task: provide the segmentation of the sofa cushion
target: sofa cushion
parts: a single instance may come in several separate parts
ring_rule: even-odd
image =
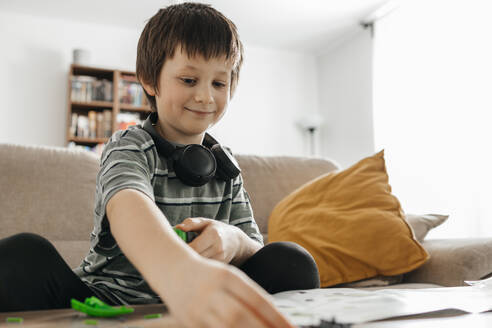
[[[433,283],[445,286],[462,286],[466,285],[465,281],[471,280],[472,281],[492,277],[492,238],[464,238],[442,239],[431,239],[423,241],[423,245],[431,256],[430,260],[417,269],[404,275],[403,281],[409,283]]]
[[[443,223],[449,216],[448,215],[432,214],[417,215],[415,214],[405,214],[405,219],[414,233],[415,238],[422,243],[427,234],[431,229],[436,227]],[[358,281],[340,284],[336,287],[358,288],[361,287],[373,287],[390,286],[401,283],[404,278],[404,274],[393,276],[378,276]]]
[[[449,215],[431,214],[418,215],[414,214],[406,214],[405,218],[407,222],[408,222],[414,233],[415,237],[419,242],[423,242],[429,231],[445,222],[448,219]]]
[[[428,257],[427,253],[418,241],[414,239],[412,231],[406,221],[399,201],[391,192],[384,160],[384,150],[374,155],[364,159],[346,170],[325,174],[302,186],[282,200],[274,209],[269,220],[269,241],[293,241],[307,249],[313,256],[319,268],[321,285],[323,287],[375,277],[379,275],[392,276],[408,272],[424,264]]]
[[[241,168],[244,182],[244,187],[249,195],[254,214],[255,219],[264,237],[265,244],[267,243],[268,237],[268,217],[275,206],[279,201],[301,185],[322,174],[336,170],[340,166],[332,160],[321,158],[314,158],[290,156],[265,156],[247,155],[243,154],[239,155],[234,154]]]

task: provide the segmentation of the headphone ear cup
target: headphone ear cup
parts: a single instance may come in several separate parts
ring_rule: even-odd
[[[217,144],[213,145],[210,149],[217,161],[217,170],[216,174],[217,178],[225,181],[236,178],[241,172],[239,165],[236,160],[229,151],[225,149],[221,145],[217,143]]]
[[[193,144],[180,148],[175,151],[172,156],[174,169],[177,177],[185,184],[195,187],[201,186],[207,183],[216,175],[217,165],[216,161],[212,152],[207,148],[197,144]]]

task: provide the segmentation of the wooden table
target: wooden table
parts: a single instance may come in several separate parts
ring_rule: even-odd
[[[166,308],[161,304],[155,304],[151,305],[132,305],[131,307],[135,309],[133,313],[112,318],[99,318],[91,317],[85,314],[72,309],[49,310],[37,311],[0,313],[0,328],[6,327],[11,328],[31,327],[54,328],[69,327],[73,328],[110,327],[127,328],[138,327],[145,328],[149,327],[176,328],[182,327],[176,322],[172,316],[168,315]],[[23,324],[15,323],[6,323],[7,317],[23,317]],[[163,314],[161,318],[149,319],[143,317],[148,314],[155,314],[157,313]],[[84,322],[86,320],[97,320],[97,325],[89,325]]]
[[[155,304],[153,305],[137,305],[131,306],[136,310],[132,314],[111,318],[93,318],[71,309],[20,312],[0,313],[0,327],[15,328],[28,327],[51,328],[67,327],[74,328],[110,327],[125,328],[182,328],[173,317],[168,314],[166,308],[161,304]],[[447,327],[468,328],[492,327],[492,313],[490,312],[479,314],[461,314],[455,311],[445,311],[438,314],[428,314],[421,315],[417,318],[411,317],[399,318],[399,320],[386,320],[375,322],[353,325],[353,328],[432,328],[438,327],[443,328]],[[16,323],[6,323],[6,317],[21,317],[24,319],[22,324]],[[146,314],[162,313],[162,317],[153,319],[143,319]],[[84,320],[97,320],[97,325],[87,325]]]

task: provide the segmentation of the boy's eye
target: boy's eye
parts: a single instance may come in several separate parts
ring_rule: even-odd
[[[217,87],[222,88],[226,86],[224,83],[218,82],[214,82],[214,85]]]
[[[188,78],[181,78],[182,81],[186,84],[191,86],[196,84],[197,82],[197,80],[196,79]],[[214,80],[213,84],[215,87],[219,88],[223,88],[227,85],[226,84],[221,82],[215,81]]]
[[[196,81],[196,80],[189,78],[184,78],[180,79],[186,84],[190,84],[191,85],[195,83]]]

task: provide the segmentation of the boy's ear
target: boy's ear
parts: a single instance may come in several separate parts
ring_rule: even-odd
[[[140,82],[142,86],[145,90],[150,96],[155,96],[156,94],[155,89],[149,85],[141,81],[142,82]]]

